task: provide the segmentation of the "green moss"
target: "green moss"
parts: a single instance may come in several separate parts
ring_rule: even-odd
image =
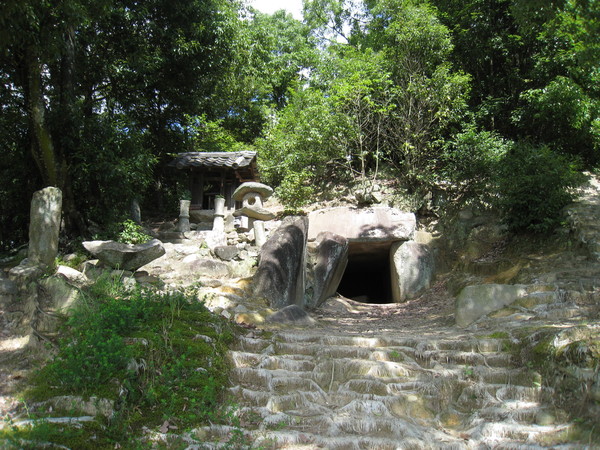
[[[484,337],[484,338],[497,339],[507,339],[510,337],[508,333],[506,332],[495,332],[485,336]]]
[[[78,427],[65,424],[53,424],[41,419],[34,425],[0,431],[0,441],[2,448],[11,449],[39,449],[41,443],[51,443],[57,446],[61,445],[68,448],[85,450],[104,449],[114,449],[116,444],[130,448],[135,448],[134,444],[130,445],[125,441],[117,439],[106,432],[108,427],[98,422],[84,422]]]

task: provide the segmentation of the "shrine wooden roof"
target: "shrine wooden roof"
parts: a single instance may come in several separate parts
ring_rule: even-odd
[[[252,151],[239,151],[237,152],[191,152],[181,153],[176,156],[174,160],[169,163],[169,166],[179,169],[196,169],[200,170],[223,169],[228,169],[236,171],[243,179],[250,179],[254,180],[258,179],[258,174],[256,160],[256,152]]]

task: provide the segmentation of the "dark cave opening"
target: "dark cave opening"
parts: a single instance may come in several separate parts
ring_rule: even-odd
[[[350,243],[348,263],[337,291],[345,297],[361,302],[378,304],[393,303],[391,284],[391,275],[389,259],[390,244],[384,245],[367,245]]]

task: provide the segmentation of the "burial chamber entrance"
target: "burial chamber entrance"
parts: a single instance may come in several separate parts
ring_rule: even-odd
[[[336,291],[345,297],[366,303],[393,303],[400,300],[399,289],[392,280],[398,277],[392,275],[390,252],[395,242],[410,241],[416,228],[416,219],[413,213],[404,212],[390,207],[377,206],[367,208],[345,207],[328,208],[311,212],[309,216],[308,240],[316,240],[320,233],[331,233],[345,238],[348,243],[348,263]]]
[[[393,303],[392,282],[390,263],[390,254],[391,242],[375,242],[371,243],[361,242],[349,242],[348,262],[338,288],[339,294],[359,302],[377,304]]]

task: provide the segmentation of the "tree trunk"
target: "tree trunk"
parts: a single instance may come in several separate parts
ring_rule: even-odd
[[[28,48],[26,52],[24,60],[26,89],[26,99],[32,134],[31,145],[32,156],[40,172],[43,181],[46,185],[59,187],[59,180],[58,167],[55,149],[46,120],[46,108],[43,96],[42,79],[42,66],[38,56],[32,48]]]
[[[28,48],[23,61],[26,87],[25,92],[29,118],[32,132],[31,141],[31,153],[40,173],[45,186],[54,186],[60,188],[63,192],[63,214],[67,232],[75,231],[84,235],[86,231],[85,223],[77,210],[69,176],[67,162],[57,149],[53,140],[46,117],[46,108],[42,78],[42,65],[34,49]],[[74,138],[72,137],[73,126],[63,129],[62,138],[59,142]]]

